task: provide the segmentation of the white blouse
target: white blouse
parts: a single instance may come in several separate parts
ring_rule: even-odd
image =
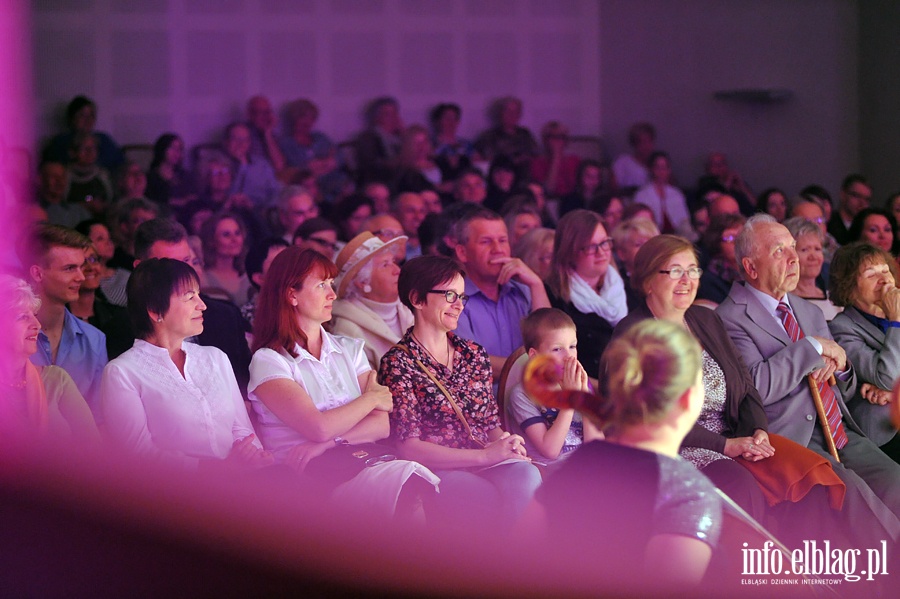
[[[101,408],[105,418],[105,428],[109,436],[137,453],[171,460],[187,467],[197,467],[201,458],[227,458],[234,442],[254,432],[231,366],[225,354],[218,348],[183,342],[182,348],[186,355],[183,377],[171,359],[167,350],[142,340],[136,340],[133,347],[109,363],[104,370],[101,385]],[[253,444],[261,447],[258,438]]]
[[[261,402],[254,392],[257,387],[266,382],[277,379],[287,379],[295,381],[306,391],[319,411],[325,411],[347,404],[361,395],[358,376],[372,370],[364,353],[364,344],[363,340],[328,333],[322,328],[322,343],[321,358],[317,359],[299,345],[294,347],[299,357],[293,358],[285,350],[259,349],[254,354],[250,365],[249,398],[257,420],[257,427],[263,444],[266,449],[278,454],[297,444],[308,442],[301,434],[283,422]]]

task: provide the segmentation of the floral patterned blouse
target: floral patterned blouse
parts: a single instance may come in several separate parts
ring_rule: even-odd
[[[393,439],[401,441],[414,438],[452,448],[479,449],[479,445],[471,440],[448,400],[441,391],[416,363],[415,358],[421,361],[449,391],[464,415],[476,440],[487,444],[489,431],[500,426],[497,404],[493,395],[491,367],[487,351],[476,343],[448,333],[449,340],[455,351],[452,371],[432,358],[425,349],[413,339],[410,329],[399,342],[409,348],[411,355],[395,346],[382,357],[379,370],[379,382],[389,388],[393,397],[394,408],[390,415],[391,435]]]

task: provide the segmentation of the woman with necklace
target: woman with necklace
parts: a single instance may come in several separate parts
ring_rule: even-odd
[[[527,457],[522,437],[505,432],[500,426],[498,407],[493,395],[490,360],[484,347],[453,334],[468,297],[464,293],[464,273],[457,261],[441,256],[424,256],[410,260],[401,269],[398,286],[401,301],[413,312],[415,323],[404,336],[381,360],[378,379],[388,387],[393,398],[393,410],[390,415],[391,431],[400,455],[428,466],[441,478],[440,491],[431,506],[439,524],[507,529],[518,519],[540,482],[540,474]]]
[[[822,538],[845,539],[852,543],[864,543],[874,540],[873,534],[887,534],[875,520],[864,498],[845,486],[824,458],[784,437],[767,433],[768,420],[759,395],[741,358],[717,315],[709,309],[693,305],[701,273],[693,245],[687,239],[671,235],[660,235],[648,241],[637,253],[632,284],[645,298],[644,305],[633,311],[615,328],[617,337],[637,322],[652,318],[671,322],[687,330],[701,343],[705,397],[699,418],[681,445],[680,455],[695,465],[730,497],[761,522],[774,524],[776,532],[789,546],[796,547],[805,539]]]
[[[578,358],[590,377],[595,378],[599,372],[600,356],[612,337],[614,327],[628,313],[626,293],[622,277],[612,265],[613,243],[602,223],[601,216],[593,211],[579,209],[570,212],[560,219],[555,237],[553,262],[547,282],[548,292],[552,306],[561,309],[573,319],[577,330],[579,353]]]
[[[3,331],[0,365],[0,432],[20,434],[31,440],[38,439],[59,442],[99,443],[99,434],[90,410],[68,373],[57,366],[35,367],[28,358],[37,351],[37,337],[41,327],[36,315],[41,302],[26,281],[7,275],[0,275],[0,325]]]

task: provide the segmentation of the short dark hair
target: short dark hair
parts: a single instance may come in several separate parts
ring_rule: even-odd
[[[805,187],[800,191],[800,195],[804,197],[809,198],[814,201],[818,200],[821,201],[825,201],[832,203],[832,198],[828,191],[820,185],[816,184],[812,184]]]
[[[95,102],[86,96],[82,95],[77,95],[67,105],[66,113],[67,123],[71,124],[76,114],[82,109],[87,106],[92,106],[96,112],[96,106]]]
[[[46,264],[47,255],[53,247],[63,247],[77,249],[86,249],[92,245],[89,238],[73,229],[61,225],[43,224],[38,224],[24,235],[17,246],[17,255],[25,269],[34,264]]]
[[[306,220],[298,226],[292,237],[292,241],[299,239],[307,240],[313,234],[323,231],[331,231],[338,232],[338,227],[331,221],[323,217],[314,217]]]
[[[888,265],[896,281],[898,280],[898,270],[896,262],[891,254],[867,242],[860,241],[851,243],[841,247],[835,252],[830,266],[829,285],[829,299],[837,306],[849,306],[853,304],[857,291],[857,281],[860,269],[863,265],[880,259]]]
[[[434,107],[430,112],[429,119],[432,124],[436,124],[446,111],[451,111],[455,112],[458,119],[461,115],[461,109],[459,105],[454,103],[441,103]]]
[[[549,331],[553,331],[567,328],[576,329],[575,324],[571,317],[563,311],[556,308],[540,308],[531,313],[521,321],[520,325],[523,339],[523,345],[526,350],[537,348]]]
[[[413,303],[423,301],[430,290],[443,283],[450,282],[457,274],[465,278],[465,270],[455,259],[444,256],[429,255],[414,258],[406,262],[401,269],[398,281],[399,298],[404,305],[412,311],[414,311]]]
[[[264,263],[271,249],[279,247],[289,247],[289,245],[282,237],[269,237],[250,246],[245,261],[246,274],[252,285],[258,290],[260,286],[253,280],[252,275],[258,273],[262,273]]]
[[[134,255],[137,260],[146,260],[153,244],[160,241],[175,244],[187,239],[188,235],[186,229],[179,223],[173,220],[164,218],[157,218],[142,223],[135,232],[134,249]]]
[[[853,173],[846,176],[843,180],[841,186],[841,190],[847,192],[853,184],[860,183],[869,187],[870,186],[865,176],[857,173]]]
[[[898,243],[896,237],[898,227],[896,219],[892,213],[886,209],[875,207],[868,207],[858,212],[854,217],[848,230],[848,239],[851,241],[861,241],[866,219],[873,215],[879,215],[884,217],[889,223],[894,234],[894,244]]]
[[[628,135],[629,143],[633,147],[637,145],[640,136],[645,134],[650,136],[654,141],[656,138],[656,131],[654,126],[648,122],[636,122],[629,129]]]
[[[127,300],[127,309],[135,337],[139,339],[146,339],[154,332],[152,320],[148,312],[157,313],[164,318],[170,307],[172,295],[177,291],[185,288],[192,283],[200,285],[199,278],[195,270],[188,264],[182,261],[168,258],[155,258],[141,261],[129,278],[126,288]]]

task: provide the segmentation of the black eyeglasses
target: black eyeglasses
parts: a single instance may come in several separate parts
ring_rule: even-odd
[[[601,249],[605,251],[611,251],[614,245],[613,240],[614,239],[609,238],[599,243],[590,244],[581,248],[581,251],[589,255],[594,255],[598,253]]]
[[[314,237],[309,237],[308,241],[316,243],[324,247],[331,249],[332,251],[336,251],[339,249],[339,245],[331,242],[325,239]]]
[[[464,307],[469,299],[469,296],[465,294],[459,294],[452,290],[429,290],[428,293],[439,294],[444,295],[447,302],[453,304],[458,298],[462,303]]]
[[[681,267],[675,267],[669,270],[660,270],[659,273],[668,275],[671,280],[680,280],[686,273],[690,279],[698,279],[702,276],[703,269],[696,267],[685,269]]]

